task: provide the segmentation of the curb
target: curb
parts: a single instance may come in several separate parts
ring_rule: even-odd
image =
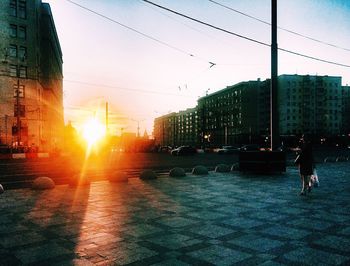
[[[24,159],[41,158],[49,158],[50,156],[50,154],[48,153],[15,153],[11,154],[0,154],[0,160],[3,159]]]

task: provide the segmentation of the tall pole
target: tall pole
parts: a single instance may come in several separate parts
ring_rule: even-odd
[[[277,0],[271,0],[271,35],[272,39],[271,46],[271,74],[270,97],[270,132],[271,150],[275,150],[278,146],[279,142],[279,124],[277,100],[278,86],[277,78],[278,76],[278,56],[277,33]]]
[[[105,123],[107,124],[105,125],[106,127],[106,135],[108,132],[108,102],[106,102],[106,111],[105,109],[106,115],[105,113],[106,119],[105,117],[106,121]]]
[[[21,129],[20,112],[20,103],[19,98],[20,82],[18,77],[17,81],[16,90],[15,89],[16,95],[16,103],[17,121],[16,120],[17,126],[17,146],[19,146],[21,141]]]

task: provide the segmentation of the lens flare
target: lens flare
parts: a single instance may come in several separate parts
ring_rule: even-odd
[[[96,118],[92,118],[85,123],[83,131],[83,135],[84,139],[88,142],[89,146],[93,145],[94,144],[104,137],[105,133],[105,129],[104,125],[99,122]]]

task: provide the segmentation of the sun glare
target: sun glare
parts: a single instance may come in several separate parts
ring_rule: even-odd
[[[89,145],[93,145],[105,135],[105,129],[104,125],[99,122],[96,118],[92,118],[85,123],[83,131],[83,135],[84,139],[88,142]]]

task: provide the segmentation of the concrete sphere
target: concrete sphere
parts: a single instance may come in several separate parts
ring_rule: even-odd
[[[205,166],[199,165],[197,166],[195,166],[192,170],[192,174],[197,175],[206,175],[208,174],[208,170]]]
[[[179,167],[174,167],[176,168],[171,169],[169,173],[169,176],[172,177],[181,177],[186,176],[186,174],[184,169]]]
[[[40,190],[53,189],[55,187],[55,183],[54,182],[51,178],[43,176],[35,179],[32,184],[31,188],[35,190]]]
[[[156,173],[154,171],[150,170],[145,170],[143,171],[142,171],[140,175],[140,179],[145,180],[149,180],[156,179],[157,177]]]
[[[223,173],[232,171],[231,170],[231,169],[229,165],[224,164],[220,164],[216,166],[215,171],[216,172]]]

